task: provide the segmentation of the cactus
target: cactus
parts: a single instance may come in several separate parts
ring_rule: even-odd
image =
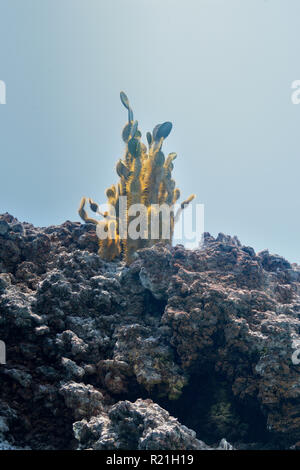
[[[161,149],[163,142],[168,136],[172,129],[172,122],[166,122],[156,125],[152,132],[147,133],[148,149],[141,141],[141,133],[138,128],[138,121],[133,121],[133,113],[128,98],[125,93],[121,91],[120,98],[122,103],[128,112],[128,120],[122,132],[122,137],[126,145],[124,158],[119,160],[116,166],[116,171],[120,179],[117,188],[114,184],[105,191],[109,204],[114,210],[114,214],[100,212],[98,204],[88,198],[91,210],[104,218],[100,221],[89,217],[85,209],[87,198],[82,198],[78,212],[81,218],[86,222],[96,225],[99,238],[99,254],[103,259],[110,261],[123,255],[128,266],[133,261],[136,250],[149,246],[159,241],[171,245],[174,231],[174,225],[178,220],[182,211],[196,196],[192,195],[182,203],[176,214],[174,212],[174,205],[180,197],[180,192],[172,178],[173,162],[178,154],[170,153],[166,159]],[[130,214],[130,209],[135,204],[141,204],[145,207],[147,232],[142,238],[132,239],[127,232],[127,228],[136,217]],[[151,217],[158,217],[159,223],[158,239],[151,236]],[[121,220],[120,209],[120,196],[126,196],[125,220]],[[167,220],[159,212],[158,207],[166,204],[170,211]],[[126,236],[121,236],[121,223],[126,226]],[[169,224],[169,236],[164,238],[164,231]],[[108,233],[108,237],[104,238],[99,236],[99,231]]]

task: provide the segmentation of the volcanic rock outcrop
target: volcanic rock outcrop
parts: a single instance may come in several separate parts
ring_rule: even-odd
[[[6,345],[6,364],[0,365],[0,448],[65,449],[225,449],[238,448],[290,448],[300,442],[300,366],[297,353],[300,341],[300,267],[266,251],[256,254],[252,248],[241,245],[237,238],[220,234],[216,239],[206,233],[202,249],[186,250],[181,244],[174,247],[158,245],[138,251],[138,258],[128,268],[121,261],[107,262],[99,259],[97,238],[92,225],[68,222],[58,226],[39,228],[19,221],[8,213],[0,216],[0,338]]]

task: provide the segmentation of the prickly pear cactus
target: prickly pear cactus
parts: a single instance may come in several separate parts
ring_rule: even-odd
[[[102,216],[102,220],[90,218],[85,210],[86,198],[82,198],[78,213],[85,222],[96,224],[99,238],[99,254],[103,259],[110,261],[123,254],[127,265],[133,261],[135,252],[141,248],[151,246],[159,241],[168,244],[172,243],[174,231],[174,225],[179,218],[182,210],[194,199],[194,194],[183,202],[175,214],[174,207],[180,196],[180,192],[172,178],[173,162],[178,154],[170,153],[166,159],[161,146],[172,130],[172,122],[165,122],[154,127],[153,131],[146,134],[148,147],[141,142],[141,133],[138,128],[138,122],[134,120],[133,113],[128,98],[125,93],[121,91],[120,96],[122,103],[128,111],[128,121],[122,131],[122,137],[126,145],[124,157],[117,162],[116,171],[120,179],[117,186],[113,185],[106,190],[107,201],[114,211],[101,213],[98,204],[88,198],[91,211]],[[147,231],[142,236],[136,239],[131,237],[127,229],[134,220],[137,215],[132,215],[130,210],[136,203],[145,206]],[[159,221],[158,236],[154,238],[151,232],[151,219],[156,216]],[[169,209],[167,218],[160,213],[159,207],[166,204]],[[125,195],[126,206],[121,218],[121,199]],[[168,237],[163,236],[165,225],[169,226]],[[99,232],[108,234],[108,237],[100,237]]]

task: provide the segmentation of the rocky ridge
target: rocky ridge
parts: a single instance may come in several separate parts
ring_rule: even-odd
[[[102,261],[97,254],[97,240],[93,226],[68,221],[60,226],[37,228],[27,223],[21,223],[11,215],[0,215],[0,339],[6,343],[7,364],[0,366],[0,439],[3,447],[42,449],[224,449],[239,448],[296,448],[300,439],[300,367],[295,359],[300,338],[300,267],[266,251],[255,253],[253,249],[241,245],[237,238],[221,234],[216,238],[205,233],[203,248],[190,251],[179,245],[170,248],[159,244],[139,251],[135,262],[129,267],[118,261],[110,263]]]

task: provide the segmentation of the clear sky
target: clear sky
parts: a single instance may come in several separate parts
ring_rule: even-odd
[[[0,105],[0,212],[9,212],[20,219],[42,226],[63,223],[66,219],[78,221],[77,208],[82,195],[90,196],[99,202],[105,202],[104,189],[118,180],[113,165],[124,153],[120,133],[126,119],[126,113],[119,100],[119,92],[123,89],[128,94],[143,135],[158,123],[171,119],[175,127],[164,146],[166,152],[177,151],[174,175],[184,197],[195,191],[199,203],[205,203],[205,230],[215,235],[220,232],[238,236],[243,244],[251,245],[258,251],[266,248],[287,258],[292,262],[300,263],[299,236],[300,232],[299,187],[300,106],[291,103],[291,83],[300,78],[300,0],[0,0],[0,77],[7,85],[7,105]]]

